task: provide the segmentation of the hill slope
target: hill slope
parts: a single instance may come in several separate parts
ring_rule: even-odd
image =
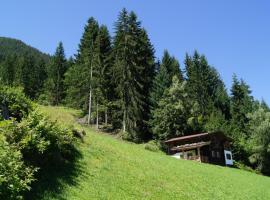
[[[35,193],[30,199],[61,199],[78,200],[101,199],[244,199],[270,199],[270,178],[239,170],[211,165],[198,163],[191,161],[177,160],[161,153],[155,153],[146,150],[140,145],[118,140],[108,135],[96,132],[88,128],[83,127],[87,133],[85,141],[79,148],[82,154],[82,157],[69,178],[66,177],[57,179],[57,186],[52,186],[48,189],[42,192],[46,187],[36,186]],[[79,112],[69,109],[50,107],[41,107],[42,111],[48,114],[51,118],[60,122],[65,126],[73,124],[78,128],[83,128],[76,123],[74,117]],[[56,174],[61,172],[55,172],[47,177],[43,177],[43,182],[50,186],[50,179]]]
[[[34,56],[35,57],[41,58],[48,62],[49,58],[49,55],[43,53],[38,50],[37,49],[30,46],[19,40],[5,37],[0,37],[0,61],[8,55],[13,55],[22,56],[25,54],[30,54]]]

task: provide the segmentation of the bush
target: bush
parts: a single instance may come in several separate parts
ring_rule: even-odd
[[[71,129],[62,128],[55,122],[53,122],[35,110],[32,101],[25,96],[20,88],[16,88],[0,87],[0,199],[23,199],[23,194],[26,190],[30,190],[30,185],[35,178],[39,177],[51,167],[58,166],[64,166],[63,163],[72,163],[77,155],[77,150],[76,150],[73,142],[77,140],[73,136]],[[39,169],[38,173],[33,173]]]
[[[20,121],[23,117],[28,115],[33,109],[33,105],[30,99],[27,98],[24,94],[22,89],[20,88],[13,88],[0,86],[0,121],[2,117],[3,118],[5,119],[14,118],[18,121]]]
[[[248,166],[240,162],[234,161],[234,167],[239,169],[254,173],[259,174],[261,174],[261,172],[255,169],[255,170]]]
[[[160,150],[160,146],[156,141],[152,140],[150,141],[144,145],[144,147],[145,149],[150,151],[157,152]]]
[[[62,161],[72,159],[72,152],[74,148],[73,143],[74,139],[71,130],[62,128],[55,123],[57,122],[52,122],[37,111],[33,111],[29,116],[25,118],[19,123],[13,122],[6,126],[5,136],[6,136],[8,142],[12,145],[16,145],[22,153],[25,160],[35,166],[42,167],[52,164],[56,164]]]
[[[6,142],[4,137],[0,134],[0,199],[22,199],[22,195],[24,191],[29,190],[30,190],[30,183],[34,180],[33,176],[34,172],[37,169],[31,168],[26,166],[23,161],[21,152],[16,149],[16,148],[11,146]]]

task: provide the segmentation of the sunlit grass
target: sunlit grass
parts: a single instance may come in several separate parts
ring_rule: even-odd
[[[160,152],[156,153],[145,150],[142,145],[138,145],[116,139],[108,135],[94,131],[94,129],[83,127],[76,123],[75,116],[81,115],[78,111],[61,107],[45,107],[43,106],[39,108],[54,120],[56,120],[60,123],[67,126],[76,124],[77,128],[84,129],[87,133],[84,143],[78,147],[81,152],[83,157],[79,162],[80,172],[74,179],[72,183],[61,180],[60,188],[58,194],[49,190],[42,192],[41,199],[57,199],[80,200],[103,199],[185,199],[241,199],[245,200],[250,199],[270,199],[270,178],[240,170],[211,165],[198,163],[191,161],[176,160]]]

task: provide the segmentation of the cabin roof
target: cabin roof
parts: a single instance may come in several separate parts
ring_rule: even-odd
[[[187,150],[191,149],[198,148],[208,145],[212,142],[210,141],[206,141],[208,142],[200,142],[196,143],[188,144],[177,146],[172,148],[171,150],[178,150],[182,151],[183,150]]]
[[[222,137],[227,139],[228,141],[232,141],[232,139],[224,134],[223,132],[213,132],[211,133],[203,133],[195,134],[184,136],[173,138],[166,141],[165,142],[165,143],[169,143],[181,141],[192,140],[190,139],[204,138],[209,136],[216,135],[222,136]]]
[[[175,141],[179,141],[187,139],[195,138],[205,136],[210,134],[208,133],[198,133],[200,134],[196,134],[184,136],[173,138],[166,141],[164,142],[167,143],[174,142]]]

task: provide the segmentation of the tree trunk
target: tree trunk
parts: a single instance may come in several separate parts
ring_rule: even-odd
[[[123,119],[123,132],[126,132],[126,110],[124,110]]]
[[[108,111],[106,107],[105,112],[105,124],[107,127],[108,119]]]
[[[60,78],[59,69],[57,72],[57,77],[56,90],[56,105],[60,104],[59,103],[59,98],[60,100],[59,95],[60,97],[59,92],[59,86]]]
[[[91,108],[92,104],[91,106],[92,102],[92,90],[90,87],[89,96],[89,103],[88,116],[88,125],[90,125],[91,119]]]
[[[90,76],[90,82],[89,97],[89,102],[88,117],[88,125],[90,125],[91,119],[91,113],[92,99],[92,65],[91,63]]]
[[[98,100],[97,102],[97,106],[96,104],[97,108],[97,109],[96,113],[97,111],[96,118],[96,128],[98,131],[99,127],[99,117],[98,113],[99,115],[98,106]]]

